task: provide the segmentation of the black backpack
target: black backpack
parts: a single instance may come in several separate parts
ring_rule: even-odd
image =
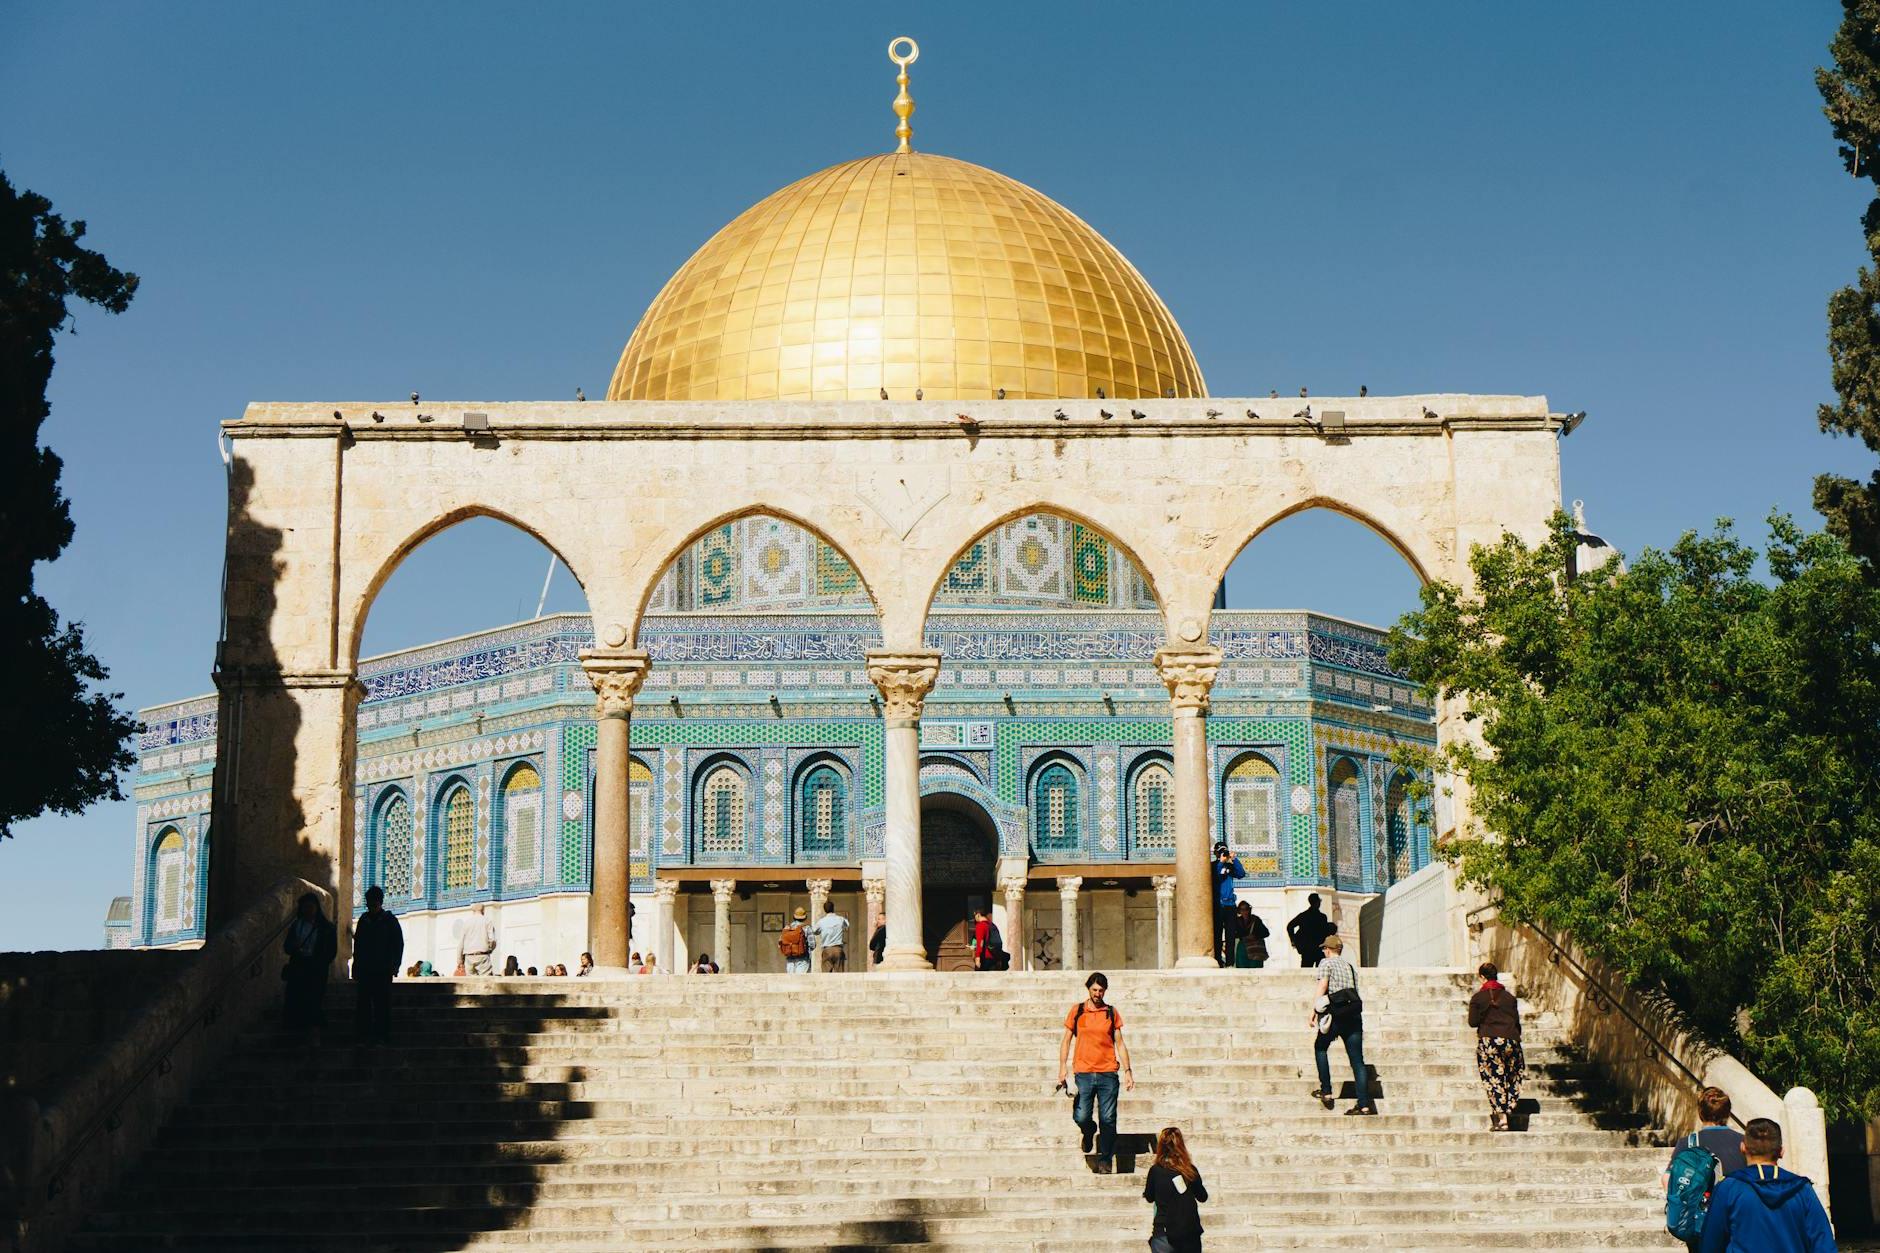
[[[1071,1018],[1071,1033],[1074,1038],[1081,1023],[1087,1002],[1081,1000],[1074,1008]],[[1102,1008],[1107,1020],[1110,1038],[1113,1042],[1116,1028],[1116,1011],[1106,1003]]]

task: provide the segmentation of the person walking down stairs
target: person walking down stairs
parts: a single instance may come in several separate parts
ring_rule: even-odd
[[[395,915],[383,908],[384,893],[380,886],[368,887],[364,895],[367,909],[354,925],[352,974],[356,994],[355,1025],[360,1042],[370,1044],[388,1043],[390,1038],[390,1005],[392,985],[402,959],[404,949],[401,925]]]
[[[1355,967],[1342,956],[1343,940],[1334,933],[1322,941],[1323,956],[1318,968],[1319,977],[1311,1021],[1317,1034],[1314,1047],[1318,1078],[1317,1098],[1328,1111],[1334,1107],[1328,1055],[1332,1041],[1342,1039],[1353,1072],[1356,1103],[1347,1115],[1376,1115],[1377,1111],[1369,1096],[1367,1072],[1362,1049],[1362,1003],[1356,987]]]
[[[1143,1199],[1155,1206],[1150,1245],[1151,1253],[1201,1253],[1203,1229],[1197,1205],[1210,1199],[1200,1173],[1192,1163],[1179,1127],[1163,1128],[1157,1138],[1153,1163],[1148,1170],[1143,1193]]]
[[[1492,1131],[1512,1130],[1526,1067],[1521,1041],[1521,1026],[1517,999],[1498,981],[1498,967],[1486,961],[1477,970],[1483,982],[1468,1002],[1467,1023],[1477,1031],[1476,1057],[1478,1072],[1490,1105]]]
[[[1086,980],[1087,997],[1072,1008],[1065,1021],[1058,1062],[1058,1089],[1066,1089],[1067,1074],[1075,1078],[1074,1120],[1082,1134],[1082,1147],[1086,1157],[1095,1152],[1094,1171],[1099,1174],[1113,1174],[1120,1073],[1122,1090],[1133,1090],[1134,1085],[1128,1050],[1123,1040],[1123,1017],[1106,1002],[1108,979],[1102,972],[1093,972]]]
[[[334,924],[325,918],[317,895],[308,891],[298,898],[296,917],[287,928],[282,950],[288,959],[280,975],[284,984],[283,1024],[290,1033],[300,1034],[317,1045],[324,1022],[324,999],[330,968],[337,955],[337,933]]]

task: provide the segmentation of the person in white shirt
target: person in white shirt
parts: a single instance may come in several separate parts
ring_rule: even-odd
[[[821,956],[822,968],[825,972],[840,972],[846,970],[846,938],[850,925],[846,917],[836,912],[834,902],[825,900],[823,908],[823,914],[811,930],[814,947]]]
[[[464,974],[486,976],[493,974],[493,954],[497,939],[495,928],[485,915],[485,906],[479,903],[472,906],[470,916],[464,920],[458,935],[458,949],[459,965]]]

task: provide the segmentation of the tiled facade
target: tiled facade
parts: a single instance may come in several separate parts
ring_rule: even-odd
[[[873,614],[853,609],[854,585],[820,580],[818,543],[797,532],[799,570],[780,588],[745,585],[722,611],[671,610],[648,619],[640,637],[653,666],[632,718],[633,886],[637,898],[662,871],[715,868],[805,873],[882,856],[883,725],[863,655],[880,640]],[[510,902],[586,893],[592,860],[593,693],[576,655],[594,642],[586,615],[559,615],[363,662],[355,806],[355,884],[383,884],[396,911],[446,911],[477,901]],[[1101,559],[1079,554],[1080,528],[1061,523],[1050,557],[1068,604],[1107,577],[1105,608],[935,609],[926,638],[946,659],[921,723],[922,793],[948,792],[976,803],[997,831],[1000,856],[1127,875],[1133,863],[1168,864],[1169,701],[1150,659],[1162,636],[1154,611],[1113,607],[1134,597],[1141,576],[1105,542]],[[1234,845],[1250,871],[1248,887],[1310,885],[1373,893],[1429,862],[1429,824],[1410,812],[1395,747],[1434,744],[1433,712],[1423,696],[1387,666],[1378,632],[1314,614],[1217,611],[1212,634],[1225,653],[1208,723],[1214,835]],[[129,934],[139,946],[185,943],[202,937],[215,705],[209,697],[145,710],[136,793],[139,831]],[[1021,518],[961,559],[965,582],[1031,538]],[[681,577],[723,552],[706,536],[662,586],[684,603]],[[768,598],[820,586],[852,607],[783,606]],[[773,536],[755,527],[721,575],[730,579]]]

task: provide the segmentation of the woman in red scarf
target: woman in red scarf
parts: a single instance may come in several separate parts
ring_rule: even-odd
[[[1509,1131],[1519,1102],[1520,1089],[1525,1072],[1518,1004],[1515,997],[1498,980],[1498,968],[1492,963],[1485,962],[1477,970],[1483,981],[1469,1002],[1467,1021],[1478,1033],[1476,1053],[1479,1074],[1490,1103],[1492,1130]]]

